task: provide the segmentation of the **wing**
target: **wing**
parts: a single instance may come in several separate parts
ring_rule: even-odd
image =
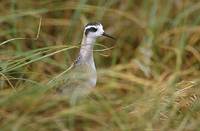
[[[65,74],[62,78],[64,79],[60,85],[62,85],[58,88],[58,92],[65,95],[70,96],[77,94],[75,95],[84,95],[88,93],[91,89],[91,86],[93,86],[91,82],[91,79],[95,78],[95,81],[96,79],[96,72],[93,70],[86,64],[81,64],[83,65],[75,66],[71,69],[69,73]],[[95,82],[96,85],[96,81]]]

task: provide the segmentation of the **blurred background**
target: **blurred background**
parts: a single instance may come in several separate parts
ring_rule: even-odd
[[[11,130],[19,131],[28,130],[61,130],[65,131],[70,130],[86,131],[95,130],[104,131],[133,130],[152,130],[167,131],[171,130],[182,131],[195,131],[200,129],[200,64],[200,15],[200,2],[196,0],[116,0],[43,0],[36,1],[31,0],[1,0],[0,5],[0,106],[0,128],[2,131]],[[77,56],[79,49],[85,23],[96,21],[103,23],[106,32],[117,38],[117,42],[109,39],[103,38],[98,39],[95,48],[95,60],[98,73],[98,79],[97,88],[86,98],[74,107],[70,107],[65,97],[55,96],[46,83],[62,72],[69,68]]]

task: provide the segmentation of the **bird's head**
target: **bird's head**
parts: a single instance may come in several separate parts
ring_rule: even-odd
[[[84,35],[89,38],[95,38],[93,39],[100,37],[101,36],[105,36],[110,38],[115,39],[115,38],[111,36],[104,32],[104,30],[102,24],[98,22],[91,22],[93,23],[89,23],[85,26]]]

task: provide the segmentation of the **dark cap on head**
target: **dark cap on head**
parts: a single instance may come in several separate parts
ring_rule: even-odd
[[[97,26],[95,25],[100,25],[102,23],[98,22],[91,22],[87,24],[86,23],[85,27],[94,25]]]

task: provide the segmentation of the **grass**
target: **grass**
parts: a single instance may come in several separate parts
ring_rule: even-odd
[[[199,18],[200,4],[197,0],[170,0],[166,1],[152,0],[128,0],[124,1],[116,0],[109,0],[95,1],[89,0],[73,1],[51,0],[35,1],[31,0],[27,1],[13,1],[1,1],[0,7],[0,74],[1,78],[0,85],[0,129],[3,131],[11,130],[15,131],[38,130],[44,131],[48,130],[83,130],[112,131],[124,130],[169,131],[173,130],[180,131],[196,131],[200,129],[200,89],[200,37]],[[47,83],[69,67],[77,55],[82,34],[83,25],[90,21],[101,21],[105,27],[107,32],[118,38],[117,42],[101,38],[97,42],[95,49],[95,59],[98,72],[98,80],[97,87],[87,97],[80,101],[76,106],[70,107],[66,96],[56,96],[51,89],[53,87]],[[73,122],[69,119],[73,117]]]

